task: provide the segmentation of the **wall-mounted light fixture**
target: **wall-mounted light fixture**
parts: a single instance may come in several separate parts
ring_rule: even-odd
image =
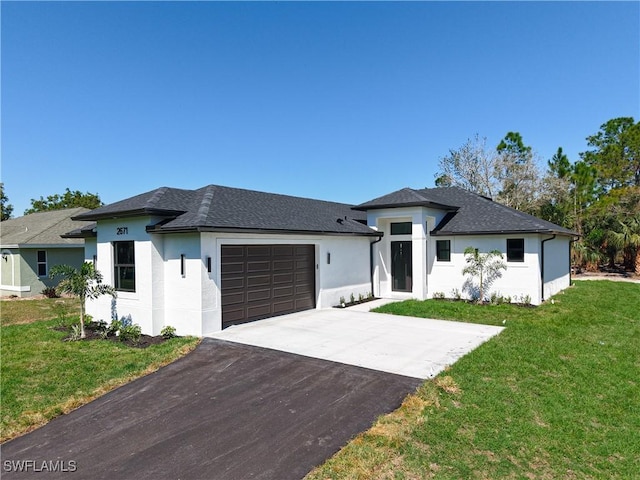
[[[186,275],[185,262],[185,256],[186,255],[182,254],[180,256],[180,260],[181,276],[184,278]]]
[[[207,272],[210,273],[211,273],[212,269],[212,261],[210,256],[207,256],[206,258],[206,262]]]
[[[331,256],[330,252],[327,252],[327,264],[330,264],[331,262]]]

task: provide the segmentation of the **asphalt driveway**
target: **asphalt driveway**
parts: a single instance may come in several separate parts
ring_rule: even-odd
[[[358,433],[368,428],[378,416],[393,410],[422,382],[418,379],[314,358],[215,339],[205,339],[194,352],[152,374],[117,389],[67,415],[56,418],[44,427],[2,445],[2,478],[150,479],[280,479],[298,479],[334,453]]]

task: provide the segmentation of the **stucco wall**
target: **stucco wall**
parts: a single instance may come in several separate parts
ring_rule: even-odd
[[[79,269],[84,260],[84,246],[76,247],[43,247],[12,249],[10,256],[8,249],[3,251],[6,255],[6,261],[2,259],[2,288],[0,288],[0,295],[16,295],[22,297],[39,296],[44,288],[57,286],[61,278],[51,279],[48,275],[49,270],[55,265],[69,265]],[[37,275],[37,253],[41,250],[45,251],[47,260],[47,275],[41,277]]]
[[[149,235],[144,228],[155,220],[147,217],[99,222],[96,241],[90,241],[87,250],[87,260],[92,261],[94,252],[97,256],[97,267],[103,274],[105,283],[113,285],[113,241],[135,241],[136,292],[118,292],[117,311],[119,317],[131,315],[132,321],[142,327],[143,333],[157,335],[165,325],[174,326],[179,335],[204,335],[220,330],[222,326],[222,317],[220,283],[220,258],[222,244],[313,244],[316,252],[316,307],[321,308],[337,305],[341,296],[348,300],[352,293],[357,299],[359,295],[366,296],[371,289],[370,279],[369,244],[373,238],[344,236],[208,233]],[[87,310],[95,319],[111,320],[111,297],[103,297],[87,303]],[[184,255],[185,273],[181,274],[181,255]],[[212,271],[207,272],[207,260],[210,256]],[[126,234],[118,234],[119,228],[126,227]],[[332,259],[327,263],[329,252]]]
[[[483,236],[468,236],[434,237],[430,238],[433,253],[432,258],[430,275],[428,280],[429,294],[430,299],[435,294],[442,293],[448,298],[453,297],[456,290],[460,292],[464,298],[471,298],[471,290],[465,288],[465,281],[472,277],[463,275],[462,270],[467,266],[463,250],[470,246],[478,249],[482,254],[492,250],[497,250],[503,253],[503,259],[507,266],[507,270],[501,270],[501,277],[494,282],[484,294],[489,297],[492,293],[506,297],[511,297],[513,302],[522,301],[528,298],[531,303],[539,304],[541,300],[540,271],[538,252],[539,248],[539,235],[501,236],[485,235]],[[524,262],[507,262],[506,251],[506,238],[524,238],[525,246]],[[437,262],[435,248],[436,240],[451,240],[451,262]],[[474,282],[477,286],[477,277]]]
[[[503,253],[507,269],[489,288],[487,292],[489,296],[493,293],[511,298],[513,302],[528,301],[534,304],[540,304],[542,292],[539,251],[541,236],[536,234],[516,235],[498,235],[433,237],[429,234],[445,215],[445,211],[422,207],[404,207],[402,208],[374,210],[368,213],[369,225],[385,233],[383,240],[375,245],[375,258],[374,293],[378,296],[393,298],[413,298],[422,299],[431,298],[436,294],[444,294],[447,298],[454,297],[458,291],[464,298],[469,298],[473,295],[472,283],[465,284],[469,277],[463,275],[462,271],[466,265],[464,250],[471,246],[485,253],[491,250],[497,250]],[[391,255],[391,245],[392,241],[412,241],[412,292],[400,292],[392,290]],[[507,262],[506,253],[506,238],[523,238],[525,242],[525,254],[523,262]],[[451,240],[451,259],[447,262],[437,261],[436,240]],[[391,223],[412,221],[412,231],[410,235],[391,235]],[[554,262],[554,269],[559,268],[556,264],[568,265],[568,257],[564,257],[562,247],[554,247],[550,249],[550,262]],[[563,275],[554,271],[551,275],[559,278],[550,282],[549,291],[563,288],[568,282]]]
[[[570,286],[570,237],[563,236],[559,236],[544,243],[544,301],[566,288]],[[546,238],[552,238],[547,235]]]

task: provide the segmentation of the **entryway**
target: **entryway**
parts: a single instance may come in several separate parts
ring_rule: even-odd
[[[412,241],[391,241],[391,259],[392,281],[392,290],[400,292],[412,292]]]

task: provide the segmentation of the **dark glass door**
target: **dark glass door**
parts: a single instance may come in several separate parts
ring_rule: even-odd
[[[392,259],[391,263],[392,275],[392,291],[412,292],[412,241],[391,241],[391,255]]]

